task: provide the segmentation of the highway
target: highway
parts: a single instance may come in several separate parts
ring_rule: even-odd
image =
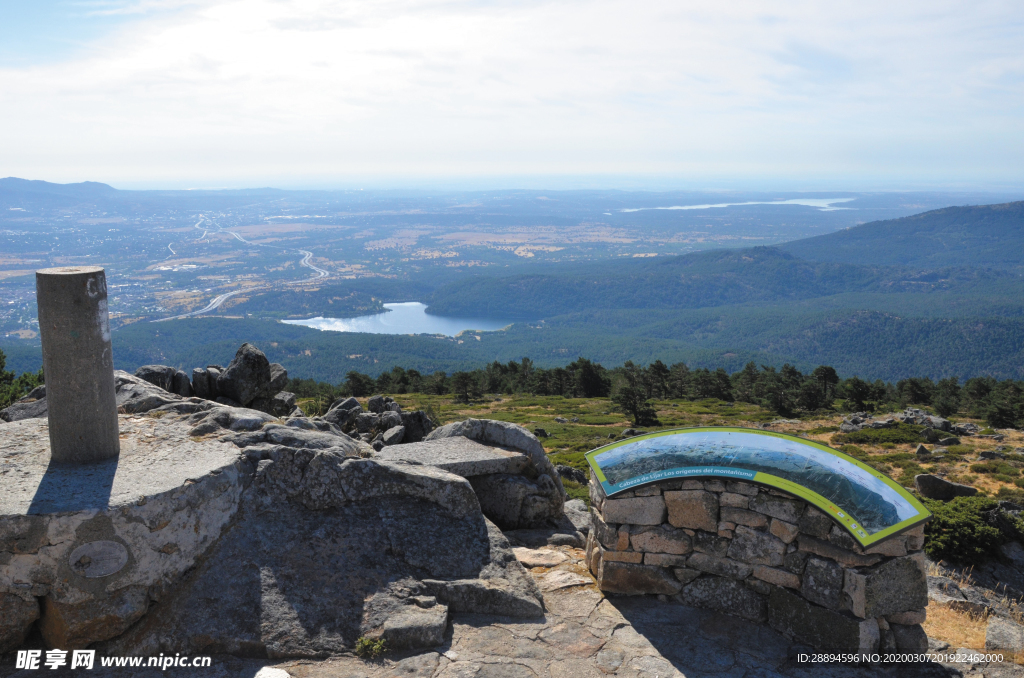
[[[263,288],[257,287],[237,290],[217,296],[205,307],[201,309],[187,313],[171,317],[158,319],[151,322],[160,322],[170,320],[187,318],[209,312],[219,307],[225,301],[230,298],[239,294],[252,292]]]

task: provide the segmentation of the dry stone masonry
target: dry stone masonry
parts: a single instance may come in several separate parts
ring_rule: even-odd
[[[928,640],[922,628],[928,599],[922,526],[863,550],[847,532],[818,509],[786,493],[745,482],[711,479],[691,479],[662,482],[608,498],[593,475],[590,482],[592,526],[587,542],[587,563],[603,592],[619,594],[655,594],[671,597],[686,605],[707,608],[767,625],[789,637],[823,650],[926,652]]]

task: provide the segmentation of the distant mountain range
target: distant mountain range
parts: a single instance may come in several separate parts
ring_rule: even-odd
[[[927,269],[962,266],[1020,269],[1024,266],[1024,201],[1001,204],[944,208],[902,218],[869,223],[832,233],[783,244],[780,249],[798,257],[812,261],[911,267]]]

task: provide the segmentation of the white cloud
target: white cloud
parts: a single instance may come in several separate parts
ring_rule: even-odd
[[[506,3],[453,0],[354,0],[343,2],[248,0],[241,2],[177,3],[175,13],[151,2],[97,4],[95,11],[137,12],[137,16],[66,62],[0,69],[0,173],[58,180],[96,179],[117,182],[267,183],[326,182],[367,175],[666,174],[687,177],[893,178],[908,181],[1024,182],[1018,159],[1024,149],[1024,58],[1018,44],[1024,9],[1014,2],[763,2],[705,3],[656,0],[644,3],[569,0]]]

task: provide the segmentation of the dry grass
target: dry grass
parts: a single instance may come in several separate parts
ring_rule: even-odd
[[[951,650],[961,648],[984,650],[985,643],[986,617],[974,616],[966,613],[953,610],[946,605],[930,602],[927,608],[927,618],[923,626],[929,638],[943,641],[949,643]]]

